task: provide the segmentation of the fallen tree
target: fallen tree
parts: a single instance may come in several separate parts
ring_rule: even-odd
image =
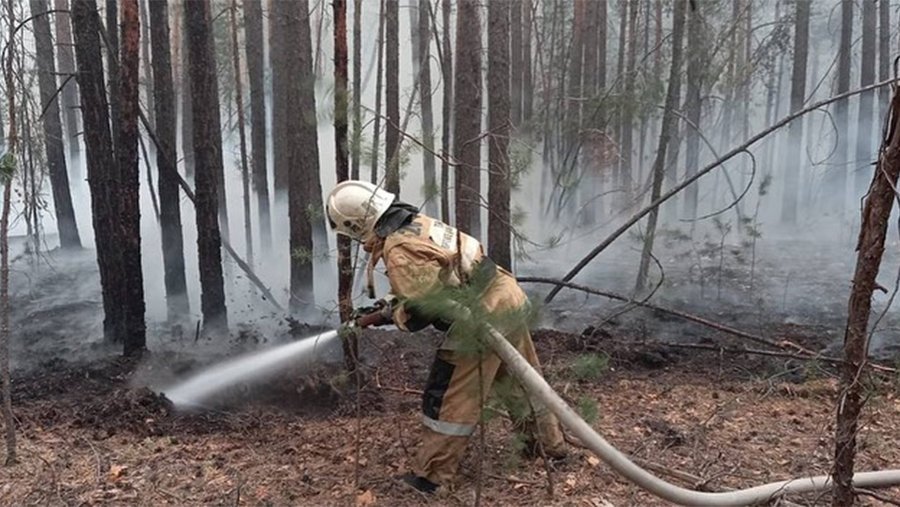
[[[750,349],[741,351],[732,349],[722,351],[737,353],[741,352],[751,354],[776,356],[807,360],[816,360],[833,364],[844,364],[844,360],[839,358],[824,356],[788,340],[775,340],[751,333],[686,312],[657,305],[646,301],[627,297],[616,293],[600,290],[579,284],[551,278],[541,277],[517,277],[517,281],[524,283],[537,283],[553,285],[560,289],[567,288],[646,308],[687,320],[712,329],[743,339],[781,350],[793,350],[795,353],[775,353]],[[881,372],[896,373],[898,369],[873,363],[867,363],[868,367]],[[702,346],[711,350],[721,350],[717,346]],[[672,345],[665,343],[657,343],[661,345]],[[689,348],[692,345],[680,345]]]

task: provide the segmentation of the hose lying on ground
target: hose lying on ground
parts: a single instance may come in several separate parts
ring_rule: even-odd
[[[513,374],[532,397],[541,402],[558,417],[561,424],[575,435],[585,446],[614,470],[641,488],[660,498],[679,505],[696,506],[744,506],[765,503],[787,494],[796,494],[828,491],[832,482],[830,476],[818,476],[792,479],[729,492],[700,492],[676,486],[653,475],[632,462],[629,458],[611,445],[574,411],[512,345],[495,329],[489,324],[485,324],[487,331],[485,340],[501,359],[509,372]],[[878,488],[900,485],[900,470],[881,471],[856,473],[853,478],[853,485],[858,488]],[[465,318],[472,314],[460,305],[456,308]]]

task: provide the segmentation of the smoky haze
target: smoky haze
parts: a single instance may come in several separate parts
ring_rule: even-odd
[[[858,175],[870,180],[880,141],[881,117],[887,104],[875,93],[870,136],[859,135],[859,95],[848,100],[848,119],[835,118],[833,106],[804,116],[802,143],[791,144],[787,128],[777,131],[697,182],[698,216],[710,216],[692,221],[684,211],[684,193],[663,206],[651,282],[661,282],[653,300],[755,331],[770,332],[778,326],[811,325],[836,343],[840,340],[853,269],[862,195],[854,185]],[[671,29],[671,14],[665,9],[661,23],[663,41],[657,46],[653,32],[638,53],[636,90],[646,119],[634,122],[634,201],[622,205],[614,174],[620,155],[598,169],[603,207],[590,225],[579,212],[598,198],[584,191],[586,177],[563,191],[554,174],[567,164],[547,152],[560,150],[534,131],[546,128],[535,124],[514,133],[509,148],[518,179],[512,195],[516,274],[559,277],[649,200],[649,172],[655,155],[664,93],[658,92],[672,52],[665,39]],[[789,113],[792,76],[793,15],[785,1],[754,1],[749,31],[731,26],[731,2],[700,2],[710,56],[706,83],[701,84],[700,168]],[[26,354],[61,354],[50,347],[35,349],[27,340],[61,323],[42,314],[78,302],[65,325],[96,353],[111,354],[113,350],[101,343],[102,313],[98,269],[90,252],[71,256],[53,250],[40,262],[17,261],[13,275],[13,294],[28,301],[14,318],[13,364],[35,361]],[[201,318],[196,226],[193,204],[182,196],[181,203],[186,274],[191,313],[176,334],[167,322],[160,233],[146,176],[158,179],[151,139],[143,136],[150,153],[150,169],[142,158],[140,181],[142,255],[149,347],[192,345],[195,324]],[[576,331],[593,324],[627,326],[647,338],[676,341],[707,333],[683,323],[660,321],[646,312],[566,291],[545,311],[542,324]],[[245,254],[241,169],[228,40],[228,15],[216,17],[214,30],[219,66],[226,199],[230,221],[230,241],[237,253]],[[320,175],[325,194],[335,183],[331,10],[318,12],[330,3],[313,3],[314,60],[318,63],[316,89]],[[836,94],[840,23],[838,1],[812,2],[805,105]],[[275,194],[272,143],[269,138],[269,194],[272,198],[273,249],[261,252],[256,201],[250,214],[256,253],[253,268],[283,306],[288,306],[289,226],[286,198]],[[265,301],[232,259],[224,255],[227,305],[234,335],[251,326],[263,342],[286,335],[284,316]],[[575,281],[627,295],[634,293],[643,221],[592,262]],[[378,1],[361,3],[363,131],[360,178],[368,179],[375,102]],[[418,73],[412,54],[411,2],[400,0],[400,118],[409,116],[408,135],[421,139],[420,90],[407,111]],[[335,239],[331,234],[314,263],[316,310],[296,317],[315,325],[338,325]],[[422,148],[403,138],[400,199],[421,206],[425,201]],[[93,252],[90,199],[83,156],[69,159],[73,197],[82,243]],[[610,104],[622,83],[615,56],[619,50],[620,11],[611,4],[606,22],[608,93],[584,98],[585,104]],[[898,231],[892,219],[881,281],[888,293],[877,295],[875,314],[887,310],[900,264]],[[744,62],[746,88],[738,92],[729,89],[727,52],[733,30],[750,42]],[[561,97],[551,97],[551,104],[540,104],[543,81],[562,71],[536,55],[535,97],[547,125],[559,122]],[[800,173],[798,224],[784,224],[781,214],[786,173]],[[440,65],[432,38],[430,65],[437,151],[443,126],[439,115],[443,87]],[[692,127],[681,121],[675,155],[668,157],[666,189],[684,177],[686,164],[683,138]],[[897,344],[897,321],[889,311],[872,338],[876,353],[890,353]],[[41,194],[49,205],[40,212],[47,249],[55,248],[56,225],[47,183]],[[75,287],[56,297],[28,293],[62,272]],[[850,77],[851,89],[860,84],[861,37],[858,30],[853,33]],[[488,143],[482,143],[481,185],[486,201],[488,184]],[[847,174],[847,185],[836,189],[825,183],[835,171]],[[577,141],[565,158],[578,161],[587,156]],[[271,122],[271,72],[266,65],[267,114]],[[490,213],[482,208],[483,231],[468,231],[485,240]],[[358,276],[353,292],[355,304],[366,304]],[[15,220],[10,235],[25,236],[25,220]],[[529,293],[542,297],[550,287],[528,285]],[[568,192],[571,197],[561,210],[551,202]],[[354,248],[359,276],[365,262],[362,251]],[[536,12],[536,26],[552,14],[545,8]],[[387,291],[386,277],[377,276],[379,294]],[[22,240],[14,242],[12,258],[24,249]],[[890,32],[890,48],[899,46],[896,30]],[[379,175],[384,175],[384,150],[381,146]],[[12,205],[17,213],[24,207],[20,196]],[[602,127],[612,134],[616,128],[611,119]],[[23,42],[30,49],[34,38],[26,32]],[[225,4],[216,0],[214,12],[224,11]],[[444,30],[436,10],[437,33]],[[534,51],[550,51],[536,41]],[[145,105],[148,87],[140,89]],[[646,17],[655,24],[655,10]]]

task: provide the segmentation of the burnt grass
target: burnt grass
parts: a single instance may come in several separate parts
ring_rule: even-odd
[[[14,400],[22,458],[17,466],[0,470],[0,504],[107,505],[472,505],[478,479],[477,438],[470,447],[457,484],[439,497],[428,500],[392,478],[409,467],[417,443],[419,395],[433,351],[435,334],[409,335],[397,332],[370,332],[363,338],[365,363],[359,387],[335,362],[310,371],[288,372],[260,386],[239,386],[224,399],[202,410],[178,411],[164,396],[134,383],[150,366],[164,364],[184,372],[200,367],[197,359],[160,351],[138,360],[114,358],[84,362],[53,361],[14,376]],[[836,381],[831,367],[788,359],[641,345],[623,329],[609,326],[576,334],[542,329],[533,333],[548,379],[569,402],[594,419],[593,425],[623,451],[653,463],[659,469],[684,471],[696,480],[664,476],[680,485],[711,490],[744,487],[789,476],[828,472]],[[574,446],[569,461],[552,466],[520,456],[507,421],[501,415],[486,422],[481,494],[488,505],[665,505],[622,480],[588,454]],[[900,461],[900,450],[892,443],[900,422],[900,407],[891,378],[874,378],[860,441],[860,468],[884,468]],[[815,346],[816,334],[793,328],[782,333],[805,346]],[[603,357],[595,371],[577,372],[574,365],[585,357]],[[826,505],[826,496],[790,499],[802,505]]]

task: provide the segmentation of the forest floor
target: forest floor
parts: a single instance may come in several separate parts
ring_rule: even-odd
[[[409,468],[419,433],[419,396],[433,349],[431,339],[394,332],[373,332],[368,336],[369,380],[359,392],[347,383],[334,363],[314,372],[290,373],[262,387],[247,388],[218,409],[192,413],[179,412],[163,397],[131,381],[154,364],[172,365],[185,360],[174,354],[152,354],[139,363],[115,358],[83,363],[54,362],[16,377],[13,402],[19,425],[20,464],[0,470],[0,505],[473,505],[477,480],[477,440],[470,446],[458,484],[434,498],[426,498],[393,478]],[[534,335],[549,381],[583,413],[597,413],[593,425],[621,450],[648,462],[670,482],[713,491],[744,487],[801,475],[827,473],[831,457],[836,381],[831,371],[816,364],[752,356],[733,356],[673,348],[634,347],[603,332],[588,337],[539,329]],[[572,447],[570,460],[549,470],[542,461],[520,458],[507,422],[501,417],[487,423],[482,475],[482,505],[648,506],[665,504],[621,479],[588,453]],[[883,469],[899,463],[900,401],[892,378],[873,381],[860,436],[859,469]],[[800,505],[827,505],[827,496],[791,498]],[[577,366],[596,353],[608,359],[592,369]],[[791,331],[790,340],[812,347],[815,337]],[[889,505],[866,497],[863,505]],[[900,499],[900,491],[880,492]]]
[[[315,328],[291,326],[271,315],[234,323],[231,340],[196,340],[192,323],[174,328],[152,323],[148,330],[150,353],[138,361],[122,360],[119,348],[102,342],[102,310],[95,260],[89,252],[66,259],[53,257],[37,271],[19,261],[13,265],[13,405],[18,424],[20,463],[0,470],[0,505],[356,505],[360,506],[473,505],[480,476],[483,505],[649,506],[667,505],[626,482],[585,451],[572,447],[570,460],[549,469],[542,461],[522,458],[508,422],[500,415],[486,424],[482,473],[478,472],[478,438],[471,444],[456,485],[428,499],[393,478],[409,469],[420,432],[420,396],[438,337],[435,333],[369,332],[363,341],[367,380],[359,389],[342,374],[339,347],[325,351],[317,368],[292,370],[254,386],[237,386],[215,405],[198,412],[177,411],[160,392],[175,379],[238,352],[312,333]],[[746,487],[788,478],[830,472],[836,384],[835,369],[821,362],[693,349],[684,344],[736,349],[754,344],[667,315],[565,291],[547,308],[534,338],[549,382],[619,449],[650,464],[654,472],[679,485],[713,491]],[[797,241],[782,241],[757,254],[754,266],[739,247],[694,256],[690,264],[674,248],[659,255],[666,280],[652,300],[778,341],[787,340],[814,351],[838,356],[852,266],[851,253]],[[867,400],[859,436],[859,470],[896,468],[900,460],[896,437],[900,432],[900,377],[880,374],[867,381]],[[598,288],[626,293],[633,284],[634,253],[622,246],[577,279]],[[872,340],[880,362],[894,366],[899,346],[900,315],[888,314]],[[530,272],[565,272],[569,259],[540,259]],[[828,496],[790,498],[794,505],[829,505]],[[898,260],[885,266],[882,284],[892,288]],[[862,497],[863,505],[895,505],[869,497]],[[890,296],[876,297],[876,314],[881,312]],[[900,501],[900,490],[879,492]]]

